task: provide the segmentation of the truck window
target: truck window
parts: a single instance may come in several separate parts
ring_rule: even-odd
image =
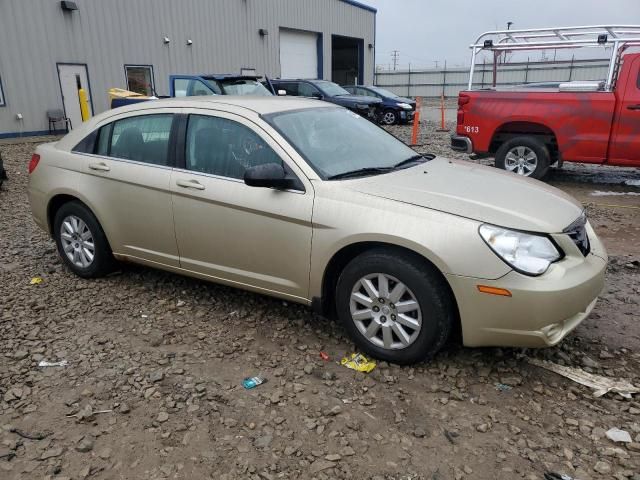
[[[187,92],[190,79],[175,79],[173,80],[174,92],[174,96],[177,97],[183,97],[187,96]]]

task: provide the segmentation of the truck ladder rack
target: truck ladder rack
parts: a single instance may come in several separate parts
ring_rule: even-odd
[[[491,31],[481,34],[471,46],[472,56],[468,89],[472,90],[473,78],[477,54],[482,50],[498,52],[507,51],[521,51],[547,49],[612,47],[605,89],[610,90],[614,84],[617,73],[621,50],[622,46],[640,46],[640,25],[597,25],[595,26],[585,26],[527,29]]]

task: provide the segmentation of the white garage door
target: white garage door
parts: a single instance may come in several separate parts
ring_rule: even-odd
[[[281,78],[295,78],[314,79],[318,77],[317,33],[280,29],[280,54]]]

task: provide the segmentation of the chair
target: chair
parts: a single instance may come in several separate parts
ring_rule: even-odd
[[[59,109],[53,109],[47,111],[47,116],[49,124],[49,134],[52,134],[55,129],[55,124],[61,122],[65,123],[66,132],[68,133],[70,129],[73,129],[71,119],[65,117],[63,111]]]

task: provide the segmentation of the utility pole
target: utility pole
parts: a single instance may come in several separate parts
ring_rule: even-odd
[[[393,63],[393,70],[395,71],[397,68],[397,66],[399,58],[399,51],[394,49],[391,55]]]

